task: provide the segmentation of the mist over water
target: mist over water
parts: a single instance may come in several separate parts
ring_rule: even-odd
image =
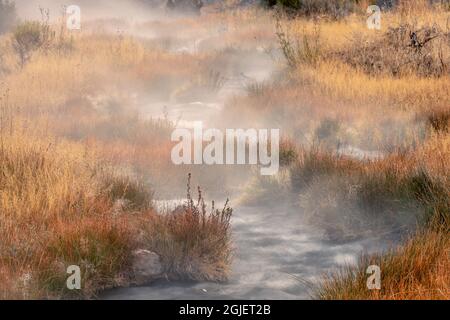
[[[394,236],[378,236],[358,237],[345,241],[331,241],[328,233],[305,222],[301,208],[296,208],[293,202],[279,203],[275,195],[272,200],[277,206],[255,205],[236,205],[239,191],[245,189],[253,173],[241,174],[242,168],[232,168],[227,172],[234,177],[233,183],[216,186],[202,184],[202,188],[208,193],[211,189],[219,189],[225,197],[231,197],[234,210],[232,225],[235,253],[231,277],[227,283],[191,283],[160,281],[145,287],[115,289],[105,293],[101,298],[110,299],[308,299],[312,293],[312,287],[318,283],[324,273],[349,264],[355,264],[361,252],[378,252],[392,246],[398,239]],[[269,53],[261,46],[256,45],[230,49],[221,39],[230,31],[225,27],[221,26],[199,34],[184,28],[181,33],[176,29],[170,29],[180,17],[170,17],[161,7],[151,8],[136,1],[78,1],[69,3],[81,6],[83,21],[88,28],[96,21],[105,31],[113,33],[119,30],[143,41],[164,42],[168,53],[191,59],[198,54],[210,54],[221,52],[221,62],[213,66],[220,78],[213,94],[209,88],[187,88],[171,94],[169,98],[162,99],[155,92],[127,87],[125,92],[134,94],[134,105],[142,118],[171,120],[178,127],[191,127],[193,122],[202,121],[205,127],[224,127],[233,123],[224,123],[222,113],[229,100],[239,95],[245,95],[249,86],[274,81],[283,68],[280,62],[280,51],[275,48]],[[30,1],[19,0],[16,5],[21,19],[40,19],[39,6],[50,9],[51,17],[58,17],[65,1],[34,0]],[[382,157],[383,153],[377,150],[364,150],[351,146],[345,146],[339,151],[345,155],[360,159],[368,158],[374,160]],[[238,127],[252,128],[263,125],[251,118],[242,117]],[[160,197],[169,201],[183,196],[182,192]],[[157,22],[170,22],[167,28],[161,28]],[[346,209],[337,207],[338,212]],[[158,193],[158,184],[154,187]],[[389,235],[392,230],[385,230]]]
[[[302,221],[301,215],[290,208],[282,207],[272,209],[253,207],[236,207],[233,222],[233,229],[235,254],[231,277],[227,283],[209,283],[169,282],[165,280],[161,280],[146,287],[141,287],[117,289],[106,292],[102,298],[107,299],[310,299],[315,287],[326,272],[330,272],[336,268],[355,264],[361,252],[374,252],[388,247],[394,243],[386,238],[367,238],[356,241],[344,242],[334,242],[326,240],[321,230],[306,226]]]

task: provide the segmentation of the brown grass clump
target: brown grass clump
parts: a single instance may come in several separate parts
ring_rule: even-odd
[[[409,215],[412,220],[419,218],[427,227],[448,226],[450,219],[449,185],[448,168],[444,159],[449,155],[448,145],[449,139],[443,140],[439,136],[434,138],[416,150],[399,150],[382,159],[374,160],[359,160],[317,148],[302,151],[295,165],[291,167],[291,182],[293,191],[302,194],[317,183],[318,179],[325,179],[327,183],[322,182],[322,188],[331,188],[330,197],[333,192],[339,195],[336,201],[342,201],[356,205],[364,212],[374,219],[384,220],[388,223]],[[414,216],[419,209],[424,214]],[[315,193],[321,195],[316,188]]]
[[[354,40],[353,45],[346,50],[339,53],[339,57],[346,63],[367,73],[372,75],[387,74],[397,77],[412,74],[425,77],[432,76],[436,77],[448,74],[449,59],[448,52],[448,40],[449,35],[444,32],[436,25],[418,27],[408,23],[395,27],[389,27],[387,31],[381,36],[364,38],[357,36]]]
[[[436,111],[431,111],[428,115],[428,120],[429,124],[436,132],[445,134],[449,132],[450,126],[450,111],[448,110],[434,110]]]
[[[407,241],[405,245],[383,254],[367,255],[362,257],[357,268],[348,267],[339,273],[329,275],[316,293],[316,297],[320,299],[335,299],[356,300],[365,299],[388,300],[428,300],[433,299],[446,300],[450,299],[450,260],[449,256],[450,250],[450,239],[447,232],[436,232],[432,231],[418,234]],[[378,265],[381,269],[381,290],[368,290],[366,269],[371,265]]]
[[[203,198],[199,195],[199,205],[193,206],[192,198],[181,214],[159,215],[152,209],[152,195],[147,186],[140,182],[118,173],[111,167],[100,161],[85,146],[66,141],[55,143],[54,138],[44,139],[14,133],[6,138],[2,135],[0,151],[0,231],[3,235],[0,247],[0,298],[7,299],[54,298],[92,298],[102,289],[128,284],[132,280],[130,270],[133,250],[144,247],[159,253],[169,275],[186,276],[192,279],[222,280],[226,278],[230,261],[229,224],[231,209],[227,206],[221,211],[216,210],[206,214]],[[66,270],[71,264],[81,267],[82,290],[69,291],[66,286],[67,275]],[[151,242],[143,240],[142,234],[150,231]]]
[[[304,152],[298,163],[293,168],[291,181],[300,194],[300,204],[305,210],[309,221],[323,227],[333,239],[341,239],[368,234],[376,235],[385,231],[387,225],[391,228],[413,227],[418,223],[418,229],[405,244],[386,252],[373,255],[364,255],[358,265],[330,273],[317,289],[316,297],[322,299],[448,299],[450,294],[449,288],[450,276],[448,272],[450,243],[448,235],[450,230],[450,191],[448,167],[444,159],[448,158],[448,138],[437,135],[416,150],[394,154],[382,160],[363,162],[318,151]],[[366,284],[367,279],[366,268],[371,265],[381,266],[382,278],[382,290],[368,290]],[[313,203],[308,202],[309,196],[313,196]]]
[[[190,177],[189,173],[187,189],[187,203],[166,214],[155,217],[151,225],[146,237],[154,251],[162,254],[165,271],[169,278],[202,281],[223,281],[227,279],[230,271],[231,249],[230,219],[233,211],[228,205],[228,199],[221,210],[215,208],[214,201],[208,212],[200,187],[198,187],[198,198],[195,202],[191,195]]]
[[[309,34],[304,29],[301,34],[297,33],[294,40],[289,32],[290,31],[284,29],[279,19],[277,21],[277,35],[280,46],[289,66],[293,68],[299,67],[303,64],[314,65],[318,62],[321,57],[323,48],[322,47],[320,30],[316,24],[313,34]]]
[[[111,215],[114,202],[103,190],[101,186],[104,174],[93,157],[75,145],[67,144],[54,144],[21,136],[10,136],[8,140],[4,141],[0,153],[1,162],[0,175],[0,229],[3,235],[1,245],[0,264],[4,274],[8,274],[9,280],[0,284],[0,296],[4,298],[51,298],[63,295],[77,295],[89,297],[102,288],[117,285],[120,272],[124,271],[128,264],[128,256],[134,245],[132,231],[128,222],[121,217]],[[79,265],[83,276],[83,290],[76,292],[70,292],[65,288],[66,268],[70,265]]]

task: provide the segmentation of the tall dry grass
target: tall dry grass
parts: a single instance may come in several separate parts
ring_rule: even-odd
[[[328,299],[357,300],[364,299],[387,300],[448,300],[450,296],[450,275],[448,270],[450,266],[449,253],[450,247],[448,233],[431,231],[417,234],[400,247],[383,254],[367,255],[362,257],[357,268],[349,267],[325,278],[323,285],[316,291],[316,297],[320,299]],[[381,290],[368,290],[366,268],[371,265],[378,265],[381,269]]]
[[[160,255],[166,277],[170,279],[186,278],[199,280],[222,281],[228,277],[231,248],[229,226],[231,210],[227,205],[222,211],[214,210],[206,214],[203,196],[199,195],[199,204],[195,206],[192,199],[188,205],[173,213],[159,214],[152,209],[152,194],[148,185],[127,176],[102,161],[85,145],[72,142],[14,134],[3,140],[0,153],[0,231],[3,235],[0,247],[0,298],[5,299],[70,298],[92,298],[102,289],[118,286],[128,285],[134,281],[132,273],[133,249],[144,248],[156,252]],[[82,287],[81,291],[71,291],[66,288],[67,269],[71,264],[81,267]]]
[[[1,153],[0,204],[1,211],[0,222],[2,237],[0,262],[2,271],[1,297],[18,299],[25,298],[55,298],[64,294],[70,295],[65,285],[66,269],[69,265],[75,264],[81,266],[83,277],[83,290],[80,295],[91,296],[101,288],[116,285],[119,274],[128,265],[130,251],[133,247],[133,233],[124,217],[116,217],[111,214],[115,199],[109,197],[101,185],[105,171],[90,153],[81,146],[65,143],[56,144],[50,139],[46,140],[19,135],[14,135],[3,141]]]
[[[296,147],[297,160],[289,165],[289,178],[280,183],[265,183],[266,190],[257,193],[264,199],[286,187],[286,181],[290,183],[288,200],[300,206],[305,213],[307,221],[323,227],[332,239],[342,240],[348,237],[375,236],[381,232],[405,225],[412,229],[418,228],[403,245],[386,253],[363,257],[358,265],[330,275],[318,289],[316,297],[326,299],[449,299],[448,251],[450,178],[449,173],[448,103],[450,90],[448,68],[450,50],[448,43],[447,9],[441,6],[430,6],[427,1],[406,1],[382,15],[382,31],[367,30],[364,15],[352,15],[337,21],[298,18],[278,20],[278,39],[289,73],[282,81],[264,84],[264,90],[249,90],[249,95],[232,100],[223,114],[233,125],[244,119],[251,119],[260,126],[281,125]],[[380,264],[382,272],[382,291],[367,290],[365,271],[370,264]],[[342,146],[355,146],[365,151],[378,150],[384,155],[377,159],[358,159],[340,152]],[[364,51],[372,43],[377,48]],[[413,39],[420,49],[410,46]],[[380,68],[378,73],[366,66]],[[232,116],[239,109],[239,117]]]
[[[188,208],[186,214],[172,215],[161,215],[152,208],[152,190],[145,175],[145,184],[140,174],[148,168],[167,177],[162,171],[167,164],[171,146],[169,140],[173,124],[164,120],[140,119],[128,89],[169,100],[172,91],[192,79],[192,75],[210,77],[209,69],[199,69],[198,62],[204,55],[186,60],[186,55],[166,52],[127,37],[104,35],[73,35],[70,50],[62,52],[55,46],[33,49],[26,61],[17,56],[13,47],[11,35],[7,34],[0,40],[2,47],[0,98],[0,231],[4,234],[0,247],[0,298],[9,299],[54,298],[92,298],[102,289],[132,283],[132,251],[141,247],[157,252],[161,257],[166,276],[174,279],[184,275],[193,279],[223,280],[227,277],[230,260],[229,255],[228,229],[221,226],[230,224],[228,219],[217,221],[213,214],[207,221],[187,219],[195,214]],[[82,288],[79,292],[66,289],[67,269],[68,265],[80,265],[82,277]],[[183,247],[194,230],[204,235],[202,239],[194,238],[191,246],[180,251],[170,251],[175,247]],[[170,267],[182,260],[191,264],[182,263],[175,269]]]
[[[275,20],[269,11],[247,9],[228,12],[212,12],[201,19],[186,18],[143,24],[140,28],[157,31],[161,38],[145,41],[99,33],[73,35],[63,51],[57,43],[35,50],[22,64],[15,51],[11,34],[0,38],[1,145],[0,230],[6,236],[0,245],[0,296],[4,298],[55,298],[70,295],[65,289],[66,264],[81,264],[84,284],[81,296],[90,297],[102,288],[129,283],[130,251],[139,246],[160,253],[168,277],[203,280],[224,280],[229,272],[230,255],[229,210],[205,212],[201,195],[198,205],[188,204],[164,215],[154,212],[149,204],[153,190],[132,176],[151,171],[150,178],[167,179],[169,171],[179,176],[185,169],[173,172],[168,157],[171,145],[165,138],[172,127],[168,122],[142,119],[137,116],[133,95],[137,92],[152,101],[166,100],[176,102],[190,92],[221,85],[214,68],[224,60],[224,51],[255,49],[274,54],[277,43]],[[443,33],[446,28],[447,13],[439,8],[403,6],[383,15],[383,31],[369,31],[365,26],[365,15],[351,15],[341,20],[282,19],[281,24],[289,39],[297,39],[292,56],[296,61],[277,83],[256,84],[248,94],[231,99],[224,111],[223,123],[238,125],[251,118],[255,126],[280,125],[294,138],[293,145],[319,142],[327,148],[319,152],[286,150],[284,173],[288,172],[296,194],[305,188],[314,194],[316,176],[332,174],[336,199],[353,184],[359,186],[353,200],[376,215],[380,208],[387,211],[383,218],[389,217],[400,202],[419,206],[431,231],[415,239],[426,239],[423,245],[414,239],[392,255],[378,257],[387,267],[386,289],[378,298],[443,298],[448,287],[447,260],[448,243],[443,238],[448,232],[448,119],[449,83],[447,74],[441,73],[434,77],[407,71],[394,78],[390,72],[374,74],[362,68],[360,60],[350,61],[341,57],[359,51],[354,39],[372,39],[377,45],[390,27],[407,24],[420,28],[436,24]],[[361,290],[360,280],[344,277],[324,285],[321,297],[374,298]],[[342,142],[387,153],[384,160],[369,162],[337,156],[332,151]],[[191,52],[173,52],[171,34],[176,31],[180,39],[188,44],[199,37],[206,38]],[[208,174],[209,181],[223,187],[225,176]],[[265,183],[271,188],[290,180],[282,178]],[[434,249],[428,260],[422,256],[430,247]]]

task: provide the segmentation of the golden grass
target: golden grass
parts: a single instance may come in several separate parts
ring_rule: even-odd
[[[2,234],[1,253],[0,260],[3,272],[8,276],[8,281],[1,282],[0,293],[1,298],[50,298],[69,293],[65,289],[65,269],[72,264],[79,265],[83,271],[84,290],[79,294],[90,296],[100,288],[116,285],[115,277],[129,262],[128,256],[133,246],[132,235],[128,222],[121,217],[114,217],[110,213],[115,201],[102,191],[101,181],[103,173],[96,160],[80,146],[64,143],[56,144],[51,140],[37,139],[24,136],[10,136],[3,143],[1,152],[0,205],[0,226]],[[81,241],[86,247],[78,247]],[[28,280],[21,282],[24,277]]]
[[[420,228],[405,244],[386,253],[363,257],[358,266],[331,273],[318,288],[316,298],[325,299],[449,299],[449,243],[450,183],[448,159],[450,155],[448,129],[449,74],[427,78],[413,73],[394,77],[387,74],[371,75],[342,61],[336,53],[347,50],[356,43],[354,39],[380,38],[389,28],[408,23],[417,27],[436,25],[447,33],[447,12],[438,8],[431,8],[423,2],[405,1],[399,9],[382,14],[382,31],[370,31],[365,26],[365,16],[353,15],[338,21],[320,21],[301,18],[280,21],[281,27],[295,48],[296,38],[301,51],[305,41],[317,41],[314,37],[319,36],[317,60],[301,60],[291,68],[287,81],[276,84],[265,84],[263,90],[249,91],[248,96],[237,98],[230,102],[224,114],[233,124],[243,119],[251,119],[259,125],[274,125],[269,119],[278,113],[285,114],[284,119],[274,123],[283,125],[285,130],[301,148],[297,149],[297,161],[289,166],[292,197],[306,212],[307,220],[332,230],[333,236],[349,236],[385,230],[386,223],[392,227],[419,218]],[[366,150],[383,150],[386,154],[382,160],[362,161],[335,154],[336,148],[343,144],[355,145]],[[381,265],[382,291],[369,291],[366,286],[366,269],[371,264]],[[268,184],[261,193],[262,200],[283,186]],[[443,56],[448,60],[449,48],[444,46]],[[239,109],[239,117],[235,118],[232,113]]]
[[[133,249],[144,248],[157,252],[161,257],[165,274],[170,279],[186,278],[199,280],[222,281],[228,277],[231,247],[228,228],[231,209],[206,214],[201,207],[189,206],[181,211],[159,215],[152,208],[152,193],[145,184],[125,176],[98,159],[86,145],[64,141],[55,142],[54,138],[45,139],[22,135],[13,135],[3,140],[0,152],[0,231],[3,235],[0,247],[0,299],[68,298],[92,298],[102,289],[128,284],[134,281],[130,272]],[[82,274],[82,291],[71,291],[66,289],[67,269],[71,264],[80,266]]]
[[[417,0],[405,1],[410,6],[411,10],[402,10],[400,9],[382,12],[381,30],[371,30],[366,27],[366,23],[367,17],[364,15],[354,14],[342,19],[335,21],[317,21],[313,19],[305,19],[301,17],[294,19],[283,21],[283,24],[294,38],[296,34],[301,34],[305,31],[312,32],[318,25],[325,47],[330,50],[338,50],[344,48],[352,42],[352,35],[357,34],[364,36],[376,36],[383,32],[387,31],[388,27],[393,27],[403,23],[414,22],[419,27],[426,25],[434,24],[438,25],[441,29],[446,30],[448,14],[446,10],[437,8],[423,7],[419,4],[416,4]],[[422,0],[417,1],[422,2]]]
[[[153,84],[165,80],[169,82],[174,78],[186,78],[197,71],[195,60],[186,62],[183,56],[162,52],[158,50],[144,50],[143,45],[128,38],[119,38],[112,36],[81,36],[75,42],[72,52],[62,55],[56,52],[36,52],[29,63],[25,65],[24,69],[7,75],[3,80],[2,87],[9,90],[9,100],[11,104],[22,110],[26,108],[37,113],[39,110],[49,112],[71,100],[89,95],[95,95],[118,86],[126,85],[130,86],[139,80],[140,83]]]
[[[315,69],[307,69],[299,70],[300,77],[312,82],[311,86],[316,90],[314,94],[332,97],[338,102],[362,108],[371,108],[379,106],[388,111],[395,109],[406,109],[413,112],[418,111],[427,111],[434,108],[445,108],[450,98],[450,87],[448,77],[434,78],[420,78],[416,76],[411,76],[403,77],[398,79],[385,76],[373,78],[367,75],[362,72],[353,70],[351,67],[338,62],[324,62]]]
[[[450,260],[449,256],[450,250],[450,239],[447,232],[424,232],[413,237],[402,246],[385,253],[362,257],[358,268],[350,267],[338,273],[328,276],[316,293],[316,297],[320,299],[359,300],[363,299],[380,300],[450,300]],[[366,269],[371,265],[378,265],[381,269],[381,290],[368,290]]]
[[[6,52],[8,59],[2,60],[8,72],[2,75],[0,108],[1,114],[1,132],[0,231],[6,235],[2,240],[0,262],[0,298],[25,299],[34,298],[93,297],[102,289],[131,283],[130,269],[133,250],[139,247],[157,251],[160,255],[168,278],[181,277],[184,270],[180,267],[173,273],[169,267],[177,257],[163,246],[152,246],[154,233],[144,241],[139,237],[146,230],[155,230],[166,236],[169,245],[179,245],[173,238],[175,232],[151,207],[151,191],[148,186],[125,176],[122,171],[129,166],[150,168],[159,174],[168,161],[171,123],[163,121],[137,119],[128,94],[122,95],[123,86],[160,93],[159,83],[169,82],[169,88],[163,97],[168,98],[171,90],[190,79],[199,70],[197,56],[186,61],[186,56],[146,48],[143,44],[129,38],[98,35],[85,36],[81,35],[74,38],[72,51],[62,54],[57,51],[36,51],[22,69],[18,66],[12,52]],[[191,277],[219,280],[226,279],[229,260],[222,260],[220,255],[230,249],[226,241],[222,247],[212,250],[206,261],[200,263],[201,268],[187,271]],[[81,266],[82,278],[82,291],[70,291],[66,289],[67,267],[72,264]],[[182,257],[194,263],[200,258],[198,252],[211,245],[207,236],[184,253]],[[101,101],[105,93],[118,88],[122,89],[118,95],[108,94],[108,101]],[[110,105],[119,105],[118,109],[110,112],[100,109]],[[189,227],[189,223],[174,215],[173,221]],[[196,228],[207,235],[211,230],[201,225]],[[222,265],[220,269],[213,267],[212,259]],[[227,236],[214,229],[214,236]],[[124,205],[117,207],[117,200],[125,200]],[[3,39],[5,47],[9,45],[7,39]]]
[[[449,253],[450,247],[449,237],[450,223],[450,180],[447,160],[450,155],[449,136],[435,135],[414,151],[394,153],[384,159],[373,162],[363,163],[356,160],[318,151],[308,151],[300,153],[299,162],[292,168],[291,179],[295,191],[300,194],[300,205],[307,211],[306,215],[311,223],[322,225],[335,236],[350,237],[355,235],[368,234],[374,236],[386,229],[386,223],[392,228],[419,225],[418,231],[410,236],[407,242],[387,252],[370,255],[363,255],[357,266],[352,266],[336,271],[331,271],[317,288],[316,298],[329,299],[448,299],[450,295]],[[380,266],[382,274],[382,290],[368,290],[366,283],[368,276],[365,271],[371,264]],[[341,211],[345,211],[345,217],[340,215]],[[321,199],[317,206],[317,196]]]
[[[161,254],[168,277],[199,280],[225,280],[230,270],[230,248],[229,219],[220,220],[216,211],[209,213],[191,204],[165,215],[156,214],[148,202],[153,192],[147,186],[124,175],[123,169],[144,173],[161,181],[185,172],[186,168],[174,169],[169,160],[171,144],[168,140],[171,123],[136,118],[132,96],[136,92],[149,96],[156,101],[181,99],[181,93],[206,82],[225,48],[272,50],[276,47],[275,19],[269,11],[246,9],[210,13],[200,19],[186,18],[143,24],[140,28],[157,31],[161,39],[140,41],[126,36],[113,36],[99,33],[75,35],[68,50],[37,50],[22,69],[13,50],[9,34],[0,38],[0,149],[0,231],[4,236],[0,245],[0,298],[54,298],[72,296],[65,288],[66,267],[72,263],[82,266],[83,288],[78,297],[91,297],[103,288],[129,283],[128,274],[132,249],[142,246]],[[296,189],[319,175],[328,174],[339,176],[334,191],[348,190],[349,184],[359,184],[358,200],[366,206],[375,205],[390,209],[400,200],[412,205],[419,204],[426,213],[429,231],[421,232],[402,247],[388,254],[367,258],[381,263],[384,276],[382,292],[368,292],[364,286],[366,259],[361,263],[356,280],[347,273],[330,278],[318,292],[319,298],[448,299],[448,213],[450,143],[445,124],[450,91],[448,75],[437,77],[420,77],[413,74],[395,78],[388,75],[372,76],[345,63],[332,54],[352,46],[355,33],[362,37],[378,37],[390,27],[403,23],[413,23],[419,27],[435,23],[446,31],[447,12],[425,6],[414,6],[405,1],[399,10],[383,13],[381,32],[367,30],[364,16],[352,15],[339,21],[298,19],[282,19],[282,25],[293,38],[320,31],[320,57],[312,64],[299,64],[276,84],[268,83],[228,102],[223,115],[223,123],[238,124],[251,118],[255,125],[284,125],[288,136],[301,137],[293,145],[316,141],[318,136],[328,135],[321,141],[327,148],[324,152],[296,151],[285,165]],[[385,159],[371,163],[335,156],[328,148],[336,146],[337,138],[350,144],[389,151]],[[174,32],[188,43],[198,38],[209,37],[192,53],[169,52],[170,37]],[[222,170],[211,174],[209,170],[203,172],[211,182],[223,186]],[[98,101],[106,95],[110,98],[106,103],[120,106],[109,115]],[[266,181],[269,187],[284,185],[288,178]],[[118,213],[116,203],[124,198],[129,201]],[[284,117],[281,121],[270,122],[280,114]],[[228,30],[222,36],[220,28]]]
[[[357,105],[366,104],[381,104],[389,108],[395,107],[418,108],[426,108],[432,106],[447,107],[449,88],[448,75],[438,78],[422,78],[412,75],[399,78],[388,76],[371,77],[339,61],[333,53],[340,52],[354,46],[356,41],[364,41],[377,39],[389,29],[408,23],[419,29],[425,26],[435,26],[448,33],[447,14],[444,10],[426,8],[411,1],[407,4],[410,9],[408,14],[400,14],[399,10],[383,13],[382,19],[383,23],[380,31],[369,30],[365,25],[365,16],[353,15],[343,20],[327,22],[318,22],[301,18],[287,21],[281,21],[281,28],[292,41],[307,35],[312,38],[319,37],[322,62],[317,67],[299,66],[294,77],[302,79],[304,83],[311,83],[310,89],[315,90],[313,96],[327,95],[339,102],[350,103]],[[444,45],[444,59],[448,60],[450,52],[448,45]],[[383,42],[378,44],[383,46]]]

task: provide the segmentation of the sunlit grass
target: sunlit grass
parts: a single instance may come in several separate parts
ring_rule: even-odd
[[[227,68],[229,52],[236,53],[232,58],[238,60],[240,49],[271,55],[279,73],[266,83],[253,83],[245,93],[227,101],[220,124],[267,126],[283,127],[289,139],[289,148],[282,149],[283,169],[278,177],[255,179],[248,189],[245,201],[261,205],[277,205],[271,197],[288,201],[312,213],[313,220],[330,211],[336,203],[345,208],[359,207],[349,223],[342,223],[338,214],[334,227],[349,232],[355,220],[376,218],[386,223],[401,221],[405,210],[419,220],[421,228],[406,244],[388,253],[363,258],[359,266],[330,276],[318,290],[317,298],[330,299],[449,299],[448,272],[449,173],[448,102],[450,98],[449,74],[427,77],[412,73],[394,77],[386,73],[374,75],[346,63],[342,55],[356,52],[355,39],[379,39],[391,27],[414,22],[417,27],[434,24],[446,31],[447,11],[428,8],[422,0],[419,6],[404,6],[392,12],[382,13],[382,31],[367,30],[364,15],[353,14],[340,20],[281,17],[281,24],[291,38],[304,45],[305,36],[318,44],[313,51],[297,48],[297,61],[287,68],[277,55],[276,19],[272,12],[261,9],[233,9],[221,12],[211,12],[200,19],[191,17],[141,24],[142,32],[155,31],[161,37],[151,40],[97,32],[75,34],[65,39],[71,45],[62,50],[57,45],[37,50],[22,64],[13,48],[12,34],[0,37],[0,223],[0,298],[26,299],[31,298],[92,297],[102,289],[130,283],[131,252],[139,246],[161,254],[167,278],[178,279],[224,281],[229,276],[232,253],[229,209],[208,211],[204,208],[202,194],[197,205],[190,202],[172,212],[159,213],[152,207],[153,186],[159,184],[173,194],[184,189],[184,174],[191,169],[212,187],[224,190],[227,171],[219,169],[174,168],[169,157],[172,145],[168,138],[175,124],[166,119],[150,119],[139,116],[136,95],[152,101],[177,102],[200,95],[215,99],[223,80],[218,67]],[[337,154],[340,146],[347,145],[383,152],[383,157],[374,161],[359,160]],[[370,292],[365,287],[365,268],[368,263],[380,264],[383,274],[383,290]],[[72,264],[81,265],[83,290],[75,294],[65,289],[66,267]],[[174,40],[192,45],[192,51],[177,52],[170,46]]]

